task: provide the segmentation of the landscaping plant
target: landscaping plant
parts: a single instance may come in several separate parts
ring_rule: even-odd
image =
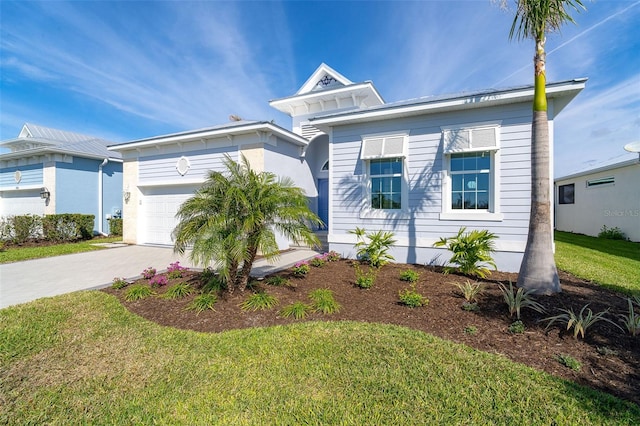
[[[478,297],[483,293],[484,289],[484,285],[478,282],[472,282],[467,280],[463,283],[458,283],[460,282],[453,283],[457,288],[468,303],[474,303],[478,301]]]
[[[399,299],[401,303],[411,308],[424,306],[428,305],[429,301],[428,299],[416,291],[416,285],[414,282],[410,287],[403,290],[399,292]]]
[[[417,272],[413,270],[408,269],[401,272],[400,276],[400,280],[412,283],[417,282],[419,278],[420,274]]]
[[[444,270],[447,273],[456,271],[466,275],[474,276],[482,278],[486,278],[491,272],[487,266],[497,269],[496,265],[491,255],[494,250],[494,241],[498,237],[487,230],[474,230],[466,233],[466,227],[461,227],[456,236],[447,238],[443,237],[434,244],[435,247],[445,247],[454,254],[448,262],[451,266],[446,266]]]
[[[307,316],[308,312],[312,310],[312,307],[302,302],[299,301],[294,303],[283,308],[279,313],[283,318],[287,318],[292,317],[296,319],[302,319]]]
[[[264,292],[257,292],[248,296],[245,301],[240,304],[240,308],[245,311],[249,310],[253,311],[262,310],[267,310],[272,308],[278,304],[278,299],[274,296],[268,294]]]
[[[288,287],[292,286],[292,285],[291,281],[279,275],[273,275],[275,276],[268,277],[265,281],[266,284],[274,286],[283,286]]]
[[[354,266],[356,277],[356,284],[359,288],[367,289],[371,288],[374,284],[376,279],[377,272],[374,267],[370,267],[367,272],[363,272],[360,266],[357,262],[354,262]]]
[[[331,314],[335,313],[339,311],[341,306],[334,298],[332,290],[327,289],[316,289],[309,294],[309,297],[312,301],[312,307],[315,311],[320,312],[324,314]]]
[[[624,232],[623,232],[617,227],[608,228],[606,225],[603,225],[598,235],[598,238],[608,239],[615,240],[626,240],[628,239]]]
[[[525,325],[524,324],[521,320],[518,320],[514,322],[509,326],[509,332],[513,334],[520,334],[524,333],[525,329]]]
[[[358,259],[368,263],[375,268],[379,268],[395,258],[389,252],[390,248],[395,244],[394,235],[392,232],[379,230],[379,231],[368,233],[362,228],[356,227],[355,231],[350,229],[349,233],[356,235],[358,242],[354,245],[357,252]]]
[[[634,304],[636,304],[640,307],[637,297],[635,303],[632,298],[628,298],[628,309],[627,314],[624,315],[620,314],[620,320],[623,324],[628,332],[633,336],[636,336],[640,334],[640,315],[636,314]]]
[[[215,310],[214,306],[218,299],[216,294],[212,293],[203,293],[203,294],[196,296],[191,303],[187,306],[186,310],[195,310],[198,314],[206,310]]]
[[[582,366],[580,362],[571,356],[566,354],[557,354],[554,358],[561,364],[575,371],[580,371],[580,370]]]
[[[189,284],[185,283],[179,283],[174,285],[167,289],[167,291],[163,294],[163,298],[170,299],[178,299],[183,298],[189,295],[193,292],[193,288]]]
[[[181,266],[179,261],[170,264],[168,268],[167,269],[167,275],[169,279],[183,278],[183,272],[187,270],[189,268],[183,267]]]
[[[168,284],[168,278],[164,275],[155,275],[149,280],[149,284],[153,287],[155,288],[164,286]]]
[[[152,289],[148,285],[142,284],[134,284],[128,288],[125,292],[125,301],[134,301],[142,299],[151,296],[153,293]]]
[[[478,330],[476,326],[470,325],[472,326],[467,326],[464,328],[464,332],[465,334],[473,336],[477,334]]]
[[[572,308],[570,309],[559,309],[564,313],[551,317],[546,318],[541,321],[549,321],[545,330],[549,328],[554,322],[559,321],[567,324],[567,332],[573,327],[573,336],[576,340],[579,335],[584,339],[587,330],[594,324],[600,321],[604,321],[609,323],[622,330],[622,329],[619,325],[604,316],[608,313],[608,308],[604,311],[594,314],[588,306],[590,304],[585,304],[577,315],[575,313]],[[588,311],[585,315],[585,310]]]
[[[117,277],[113,279],[112,288],[115,289],[121,289],[127,286],[128,284],[128,282],[123,278],[119,278]]]
[[[306,261],[300,261],[293,266],[292,269],[294,276],[299,277],[303,277],[307,274],[308,274],[310,270],[309,263]]]
[[[144,279],[149,279],[153,278],[156,274],[156,269],[152,267],[149,267],[144,270],[143,270],[141,274]]]
[[[521,309],[526,307],[534,310],[540,313],[544,313],[545,311],[544,307],[533,299],[532,295],[533,291],[529,290],[526,291],[522,288],[515,289],[510,281],[508,290],[502,283],[498,284],[504,299],[508,306],[510,315],[512,318],[515,313],[517,319],[520,320]]]

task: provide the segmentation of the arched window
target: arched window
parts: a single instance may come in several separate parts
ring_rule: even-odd
[[[327,160],[323,165],[321,169],[321,171],[328,171],[329,169],[329,160]]]

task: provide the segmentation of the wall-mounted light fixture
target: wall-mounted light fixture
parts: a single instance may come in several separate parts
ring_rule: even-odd
[[[41,199],[45,199],[45,200],[50,198],[50,192],[46,187],[42,187],[40,191],[40,195]]]
[[[127,202],[129,201],[131,194],[128,187],[122,193],[124,201]]]

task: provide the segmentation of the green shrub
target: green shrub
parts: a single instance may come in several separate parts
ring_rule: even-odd
[[[399,298],[401,303],[411,308],[424,306],[428,305],[429,301],[428,299],[416,291],[414,282],[410,287],[399,292]]]
[[[109,227],[109,234],[115,236],[122,236],[123,234],[123,219],[121,218],[110,218],[112,219],[108,219]]]
[[[42,234],[43,219],[41,216],[28,214],[26,215],[22,215],[12,216],[8,218],[8,224],[9,222],[11,241],[17,244],[21,244],[29,240],[40,238]]]
[[[293,285],[290,280],[279,275],[275,275],[275,276],[268,277],[265,281],[266,285],[278,286],[282,286],[289,287],[293,286]]]
[[[395,244],[394,233],[381,230],[366,234],[364,229],[356,227],[356,229],[348,232],[357,236],[358,241],[355,245],[357,252],[358,259],[368,263],[375,268],[379,268],[395,258],[389,254],[389,248]]]
[[[480,310],[478,309],[480,309],[478,304],[473,302],[469,302],[465,301],[462,305],[462,309],[466,311],[475,312]]]
[[[201,273],[199,279],[200,283],[202,283],[202,287],[201,289],[203,293],[220,293],[224,291],[227,287],[225,282],[217,275],[213,269],[209,268],[205,268]]]
[[[296,319],[301,319],[306,317],[309,311],[311,311],[312,307],[302,302],[296,302],[292,304],[285,307],[280,311],[280,315],[284,318],[288,318],[293,316]]]
[[[400,280],[412,283],[417,282],[420,276],[420,274],[413,270],[408,270],[410,269],[403,271],[400,273]]]
[[[617,227],[607,228],[607,226],[603,225],[598,235],[598,238],[608,239],[615,240],[626,240],[628,239],[624,232],[623,232]]]
[[[494,240],[498,237],[487,230],[475,230],[465,233],[466,227],[461,227],[456,236],[447,238],[442,238],[433,245],[436,247],[445,247],[454,254],[448,263],[456,266],[445,266],[445,273],[449,273],[453,271],[457,271],[463,274],[485,278],[492,272],[486,267],[489,266],[498,269],[491,255],[494,250]]]
[[[112,286],[113,289],[121,289],[125,287],[129,284],[124,278],[119,278],[117,277],[113,279]]]
[[[361,288],[366,289],[370,288],[374,285],[376,278],[377,272],[374,267],[370,267],[366,273],[361,270],[359,263],[354,263],[354,265],[356,276],[356,285]]]
[[[478,330],[476,326],[470,325],[472,326],[466,326],[464,329],[464,333],[472,336],[477,334],[478,332]]]
[[[278,299],[274,296],[268,294],[264,292],[258,292],[250,295],[245,301],[240,304],[240,308],[245,311],[249,310],[253,311],[260,310],[266,310],[272,308],[278,304]]]
[[[477,302],[479,296],[483,293],[484,289],[484,285],[480,283],[476,282],[471,283],[468,279],[463,283],[454,283],[460,293],[460,295],[464,297],[467,302],[472,303]]]
[[[217,295],[213,293],[205,293],[195,297],[191,303],[187,306],[186,310],[195,310],[198,314],[206,310],[215,310],[214,306],[217,301]]]
[[[125,295],[125,301],[135,301],[143,299],[152,295],[153,293],[152,289],[148,285],[142,284],[136,284],[131,286],[126,290]]]
[[[193,292],[193,288],[189,284],[185,283],[179,283],[174,285],[167,289],[167,291],[163,294],[163,298],[170,299],[178,299],[183,298],[189,295]]]
[[[575,371],[580,371],[581,367],[582,366],[580,362],[571,356],[566,354],[559,354],[554,356],[554,359],[560,363],[561,364]]]
[[[515,289],[510,281],[508,291],[503,284],[498,284],[503,295],[503,297],[508,306],[509,311],[511,318],[515,313],[517,319],[520,320],[521,309],[526,307],[534,310],[540,313],[544,313],[545,311],[544,307],[533,299],[532,294],[533,290],[526,291],[522,288]]]
[[[322,256],[316,256],[309,261],[310,265],[316,267],[321,267],[325,265],[326,261],[326,259]]]
[[[300,261],[295,264],[292,268],[292,271],[295,277],[303,277],[307,275],[305,274],[308,274],[310,270],[309,263],[308,261]]]
[[[43,228],[44,238],[51,241],[63,242],[74,241],[80,239],[89,239],[93,237],[93,233],[95,216],[86,214],[66,214],[61,214],[47,215],[43,217]]]
[[[559,321],[567,325],[567,332],[573,327],[573,335],[576,340],[580,334],[584,340],[584,338],[587,330],[594,324],[601,321],[607,322],[622,330],[622,329],[619,325],[604,316],[608,313],[608,308],[604,311],[594,314],[588,306],[590,304],[585,304],[577,315],[572,309],[559,309],[564,313],[551,317],[546,318],[541,321],[549,321],[545,330],[549,328],[554,322]],[[589,311],[585,314],[585,310]]]
[[[312,307],[315,311],[320,312],[324,314],[331,314],[335,313],[339,311],[341,306],[334,298],[332,291],[328,289],[316,289],[309,294],[309,297],[312,301]]]
[[[520,334],[524,333],[525,329],[525,326],[523,322],[519,320],[518,320],[514,322],[509,326],[509,332],[513,334]]]

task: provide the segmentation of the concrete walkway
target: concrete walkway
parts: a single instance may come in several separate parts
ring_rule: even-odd
[[[100,288],[110,285],[115,277],[130,278],[138,277],[145,268],[152,266],[160,272],[166,269],[172,262],[179,261],[182,266],[193,267],[188,257],[175,254],[171,248],[146,246],[125,246],[113,244],[110,249],[18,262],[0,265],[0,308],[27,302],[40,298],[58,295],[80,290]],[[263,259],[256,261],[251,274],[260,277],[289,267],[300,261],[314,257],[319,253],[306,249],[296,249],[282,254],[276,264],[269,264]]]

